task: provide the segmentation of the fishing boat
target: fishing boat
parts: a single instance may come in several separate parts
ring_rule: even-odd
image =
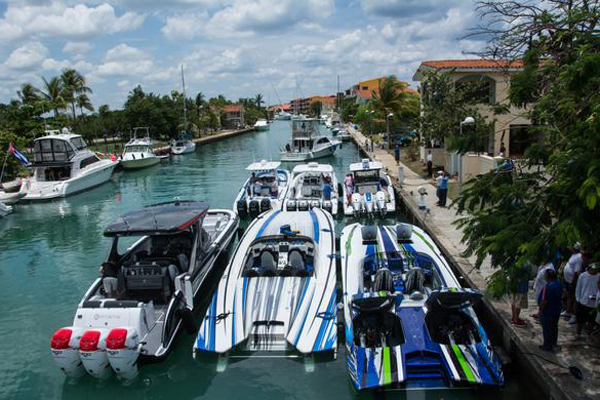
[[[306,211],[314,208],[319,207],[327,211],[333,215],[337,215],[339,204],[339,185],[332,166],[328,164],[320,164],[316,162],[297,165],[292,172],[290,188],[287,193],[284,203],[285,210],[290,211]]]
[[[254,129],[258,131],[266,131],[270,129],[269,124],[267,120],[265,119],[258,119],[254,125]]]
[[[279,209],[282,205],[287,192],[290,179],[290,174],[288,170],[280,168],[280,162],[262,160],[251,164],[245,169],[251,173],[251,175],[242,186],[234,202],[233,207],[241,217],[249,216],[253,218],[257,216],[261,213],[273,209]]]
[[[133,131],[133,137],[125,146],[120,162],[121,166],[125,169],[138,169],[153,166],[161,162],[161,158],[154,153],[152,146],[152,142],[149,135],[149,131],[148,127],[135,127]],[[138,138],[138,131],[144,132],[142,136]]]
[[[305,212],[289,212],[273,210],[260,216],[251,223],[236,249],[212,299],[201,325],[194,347],[196,358],[206,352],[219,354],[221,358],[220,370],[224,369],[229,356],[236,355],[306,356],[335,350],[337,342],[336,305],[335,228],[331,214],[318,208]]]
[[[322,135],[319,131],[317,119],[308,119],[292,120],[292,139],[290,143],[287,143],[281,153],[281,161],[286,161],[295,162],[306,161],[332,155],[341,144],[341,142]]]
[[[350,164],[350,173],[352,176],[354,184],[352,187],[346,186],[344,188],[345,195],[343,201],[344,215],[359,217],[365,216],[369,217],[378,216],[385,217],[387,213],[391,213],[395,212],[395,195],[391,180],[380,162],[374,162],[364,158],[362,162]]]
[[[483,296],[480,292],[462,287],[445,259],[431,238],[420,228],[408,224],[367,226],[356,223],[343,228],[341,239],[341,264],[348,374],[356,390],[380,388],[426,389],[471,386],[503,386],[504,379],[500,361],[472,307]]]
[[[197,306],[196,302],[204,287],[205,279],[219,256],[227,247],[235,234],[240,219],[232,211],[211,209],[203,202],[179,200],[150,206],[125,214],[112,223],[103,234],[113,240],[106,260],[102,265],[104,276],[95,280],[79,302],[72,324],[56,331],[51,340],[52,355],[57,365],[67,376],[75,378],[88,374],[100,379],[109,378],[114,372],[119,378],[130,379],[138,375],[138,362],[163,360],[174,346],[176,336],[182,327],[192,334],[198,330],[192,314]],[[135,244],[123,251],[124,243],[131,243],[133,238]]]
[[[71,133],[65,127],[62,132],[56,131],[46,131],[46,135],[34,140],[34,161],[31,165],[33,172],[33,176],[24,182],[26,194],[22,199],[28,201],[47,200],[64,197],[87,190],[102,184],[109,180],[114,169],[118,164],[116,160],[100,159],[93,152],[89,150],[82,136]]]
[[[176,139],[172,139],[170,146],[172,154],[177,155],[181,155],[195,152],[196,144],[192,140],[192,136],[188,133],[182,130]]]

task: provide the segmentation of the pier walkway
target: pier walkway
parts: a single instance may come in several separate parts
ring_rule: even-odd
[[[559,341],[560,351],[554,354],[543,352],[538,347],[542,342],[542,334],[541,325],[536,324],[530,316],[537,312],[537,303],[530,289],[529,308],[521,312],[522,318],[527,320],[527,327],[513,327],[509,322],[511,315],[511,307],[508,300],[484,299],[487,310],[492,314],[490,319],[494,329],[499,335],[512,360],[516,361],[526,369],[525,373],[532,377],[548,399],[575,399],[579,400],[600,398],[600,349],[584,339],[576,342],[573,338],[575,328],[562,319],[559,326]],[[393,155],[389,151],[375,147],[372,153],[365,148],[366,137],[360,132],[349,125],[348,129],[357,145],[373,160],[381,162],[395,183],[396,190],[407,209],[407,214],[415,219],[415,223],[429,232],[447,258],[451,261],[470,286],[485,292],[487,285],[486,280],[494,271],[489,260],[485,260],[480,270],[475,268],[475,257],[467,258],[460,254],[467,248],[462,242],[462,231],[452,224],[457,218],[457,211],[450,200],[448,208],[442,208],[435,205],[437,201],[436,190],[433,180],[425,179],[401,163],[397,165]],[[573,365],[579,367],[585,376],[583,380],[576,380],[567,370],[544,360],[540,357],[567,366]],[[421,211],[418,206],[418,196],[417,189],[422,186],[428,191],[425,197],[426,209]],[[403,168],[404,178],[402,184],[398,183],[399,166]]]

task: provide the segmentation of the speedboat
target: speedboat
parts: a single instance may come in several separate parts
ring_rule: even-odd
[[[0,184],[0,201],[6,205],[16,204],[18,201],[26,195],[27,183],[25,180],[19,178],[11,182]]]
[[[346,129],[340,129],[337,134],[336,136],[338,140],[345,141],[351,140],[351,136],[348,130]]]
[[[133,138],[125,145],[123,154],[122,154],[120,163],[123,168],[128,169],[138,169],[152,166],[160,163],[161,158],[154,153],[152,146],[152,142],[149,135],[149,131],[147,127],[136,127],[134,129]],[[144,135],[138,139],[137,135],[137,131],[143,131]]]
[[[180,133],[177,139],[172,139],[170,146],[172,153],[176,155],[180,155],[194,152],[196,148],[196,144],[192,140],[192,136],[186,132],[180,132]]]
[[[269,124],[267,120],[265,119],[258,119],[254,125],[254,129],[258,131],[265,131],[269,130]]]
[[[292,120],[292,139],[291,143],[287,143],[281,153],[281,161],[289,161],[293,162],[306,161],[332,155],[341,144],[341,142],[322,135],[319,131],[317,119]]]
[[[231,210],[209,210],[207,203],[191,201],[175,201],[150,206],[125,214],[108,226],[103,235],[113,239],[106,261],[102,265],[105,274],[111,270],[117,278],[105,276],[94,281],[79,303],[71,326],[57,330],[51,340],[52,355],[58,367],[69,377],[79,377],[87,373],[99,379],[107,378],[114,372],[119,378],[130,379],[137,375],[138,361],[155,361],[164,359],[173,346],[175,337],[182,327],[195,334],[197,326],[192,314],[206,278],[220,254],[225,250],[234,236],[240,220]],[[131,243],[133,237],[136,241],[128,249],[122,250],[124,243]]]
[[[422,389],[473,386],[503,386],[504,380],[501,363],[473,309],[473,305],[483,296],[480,292],[461,287],[447,262],[430,237],[418,227],[407,224],[392,226],[366,226],[357,223],[344,227],[341,237],[341,263],[348,374],[357,390],[380,388]]]
[[[339,195],[338,182],[332,166],[328,164],[319,164],[315,162],[297,165],[292,172],[291,183],[284,204],[285,210],[290,211],[306,211],[318,207],[322,208],[335,216],[338,211]],[[327,186],[329,187],[329,196],[326,196]]]
[[[260,162],[256,162],[249,165],[246,170],[251,172],[251,176],[242,186],[234,202],[233,207],[241,217],[249,216],[253,218],[257,216],[261,213],[273,209],[279,209],[283,202],[287,192],[290,179],[290,174],[288,170],[279,168],[280,162],[261,160]]]
[[[204,352],[217,353],[225,365],[229,355],[256,356],[266,355],[287,357],[308,356],[317,353],[335,351],[337,344],[336,276],[335,229],[332,215],[318,208],[307,212],[289,212],[273,210],[258,217],[248,227],[221,279],[203,320],[194,347],[196,358]]]
[[[0,203],[0,218],[2,218],[6,216],[12,212],[13,211],[12,207],[1,202]]]
[[[391,180],[387,173],[384,172],[382,164],[378,162],[374,162],[364,158],[362,162],[350,164],[350,170],[354,183],[353,190],[350,194],[349,187],[345,186],[344,191],[345,195],[343,200],[344,214],[347,216],[353,216],[357,217],[365,216],[370,217],[378,215],[384,217],[389,212],[393,213],[396,207],[395,200],[395,195]]]
[[[292,114],[282,110],[282,111],[277,114],[276,113],[275,119],[282,120],[291,120],[292,116]]]
[[[87,144],[81,136],[71,133],[65,128],[62,133],[55,131],[46,131],[46,135],[34,140],[34,149],[33,176],[24,182],[26,193],[22,200],[34,201],[39,200],[48,200],[67,196],[84,191],[104,183],[109,180],[114,169],[118,164],[115,159],[100,159],[91,151],[87,148]]]

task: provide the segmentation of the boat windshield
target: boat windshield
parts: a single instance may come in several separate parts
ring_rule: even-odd
[[[244,263],[243,276],[251,278],[254,277],[271,277],[275,276],[288,277],[309,277],[314,275],[315,244],[310,238],[302,236],[289,237],[281,235],[258,239],[249,247]]]
[[[378,182],[379,180],[380,175],[379,170],[362,170],[360,171],[356,171],[354,172],[354,176],[356,184],[365,183],[369,182],[370,183],[374,182]]]
[[[87,147],[87,145],[83,138],[79,137],[76,137],[71,139],[71,142],[76,149],[81,150],[86,149]]]
[[[125,148],[125,152],[128,153],[132,153],[139,152],[141,153],[150,152],[150,150],[149,146],[143,145],[127,145]]]
[[[34,148],[34,163],[53,163],[68,162],[74,155],[73,147],[67,141],[60,139],[39,139],[35,141]]]

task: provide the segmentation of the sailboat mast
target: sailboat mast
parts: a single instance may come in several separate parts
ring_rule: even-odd
[[[183,93],[183,106],[184,126],[184,130],[188,129],[187,128],[187,115],[186,104],[187,100],[186,93],[184,75],[184,68],[182,63],[181,68],[181,74]]]

